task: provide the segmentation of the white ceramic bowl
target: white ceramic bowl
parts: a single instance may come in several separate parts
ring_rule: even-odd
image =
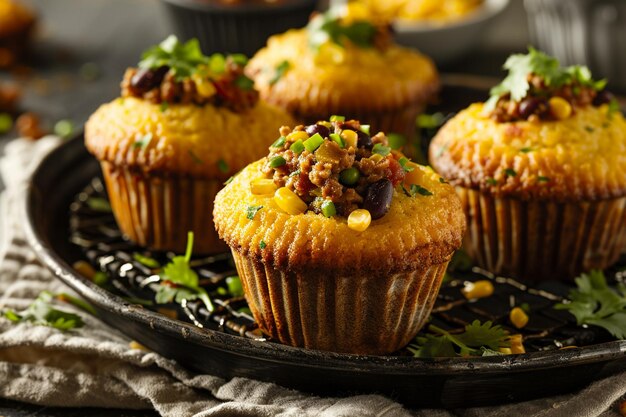
[[[472,51],[478,44],[488,24],[508,6],[510,0],[485,0],[484,4],[464,19],[448,23],[442,23],[406,20],[400,19],[396,20],[393,25],[398,43],[415,48],[434,59],[439,66],[448,64],[462,57]]]

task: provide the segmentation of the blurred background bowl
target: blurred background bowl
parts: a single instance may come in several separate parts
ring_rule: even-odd
[[[199,39],[204,53],[210,54],[215,52],[228,53],[242,53],[251,57],[257,50],[264,46],[269,36],[291,29],[305,26],[316,5],[316,0],[289,0],[258,2],[250,2],[242,1],[231,3],[215,0],[163,0],[174,26],[176,34],[183,40],[195,37]]]
[[[588,66],[597,78],[604,77],[609,80],[609,88],[626,92],[626,20],[626,0],[525,0],[524,4],[527,10],[531,40],[538,48],[556,57],[565,65],[583,64]]]
[[[439,67],[451,64],[472,52],[476,46],[480,44],[482,36],[486,31],[487,26],[508,6],[510,0],[485,0],[484,4],[475,11],[462,20],[445,23],[404,20],[399,19],[394,22],[393,26],[396,33],[396,38],[399,43],[416,49],[434,59]]]

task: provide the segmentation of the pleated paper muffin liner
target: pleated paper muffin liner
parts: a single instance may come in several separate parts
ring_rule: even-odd
[[[227,250],[227,246],[219,240],[212,221],[213,202],[216,194],[222,186],[222,181],[189,177],[167,177],[147,176],[138,171],[123,167],[117,167],[108,162],[102,162],[101,166],[113,212],[120,228],[127,237],[140,245],[159,250],[169,250],[179,253],[185,253],[188,231],[194,231],[194,253],[215,253]]]
[[[243,256],[233,249],[233,254],[249,306],[259,326],[272,337],[285,344],[312,349],[361,354],[385,354],[393,352],[408,344],[428,319],[441,284],[448,262],[434,265],[425,269],[385,276],[356,272],[350,275],[343,276],[317,271],[314,266],[303,271],[276,270],[273,265],[266,265],[260,260]]]
[[[554,279],[572,279],[582,272],[592,269],[603,269],[616,262],[622,250],[626,245],[626,197],[602,200],[565,203],[550,201],[525,201],[509,197],[496,197],[463,187],[456,187],[468,220],[468,228],[464,243],[464,247],[470,257],[480,266],[496,274],[507,275],[530,281]]]

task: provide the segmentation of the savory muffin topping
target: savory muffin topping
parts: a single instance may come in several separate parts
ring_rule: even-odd
[[[546,120],[563,120],[576,113],[576,110],[588,106],[599,106],[606,103],[613,107],[618,105],[611,93],[605,90],[606,80],[594,81],[588,68],[584,66],[577,66],[561,67],[558,60],[530,47],[528,55],[518,54],[510,56],[503,66],[510,72],[502,83],[492,88],[490,92],[491,96],[485,105],[490,117],[500,122],[511,122],[523,120],[533,121]]]
[[[258,102],[259,94],[254,88],[254,82],[243,73],[248,58],[239,54],[225,56],[221,54],[206,56],[202,54],[197,39],[192,39],[182,45],[175,36],[170,36],[158,45],[152,47],[145,52],[137,68],[130,68],[126,71],[122,85],[122,97],[139,97],[156,104],[161,104],[161,109],[165,112],[168,104],[175,103],[204,105],[209,104],[226,107],[234,111],[242,111],[252,107]]]
[[[280,129],[281,136],[270,146],[270,152],[264,162],[261,171],[266,176],[250,181],[250,191],[255,195],[274,194],[274,201],[283,211],[294,215],[311,211],[329,218],[338,215],[348,217],[348,225],[355,230],[365,230],[372,220],[381,219],[389,210],[394,193],[399,190],[409,196],[428,196],[433,194],[417,183],[417,177],[410,173],[418,166],[389,146],[388,138],[382,132],[370,137],[368,125],[362,125],[356,120],[346,121],[342,116],[332,116],[330,121],[323,121],[307,126],[296,126],[293,130],[285,126]]]

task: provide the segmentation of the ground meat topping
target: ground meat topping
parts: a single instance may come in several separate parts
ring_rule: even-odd
[[[382,132],[370,137],[368,127],[355,120],[345,121],[341,116],[333,116],[330,121],[323,121],[307,126],[299,125],[292,129],[288,127],[281,127],[279,131],[282,136],[270,147],[270,151],[261,169],[266,178],[271,178],[275,189],[285,188],[291,192],[306,205],[306,209],[330,217],[334,215],[348,216],[356,210],[364,208],[367,195],[373,203],[372,219],[380,218],[388,211],[393,188],[401,184],[406,174],[398,160],[408,161],[399,151],[391,150],[386,136]],[[386,194],[379,196],[373,190],[373,184],[378,184],[375,188]],[[384,186],[379,185],[381,181],[385,182]]]
[[[254,88],[253,81],[243,73],[247,60],[243,55],[230,55],[225,57],[220,54],[204,56],[195,42],[180,44],[176,38],[170,37],[158,46],[153,47],[146,52],[138,68],[128,68],[121,84],[122,97],[138,97],[155,104],[161,104],[165,110],[167,104],[177,103],[202,105],[209,104],[226,107],[237,112],[243,111],[256,105],[259,99],[259,94]],[[189,55],[185,60],[185,54]]]

